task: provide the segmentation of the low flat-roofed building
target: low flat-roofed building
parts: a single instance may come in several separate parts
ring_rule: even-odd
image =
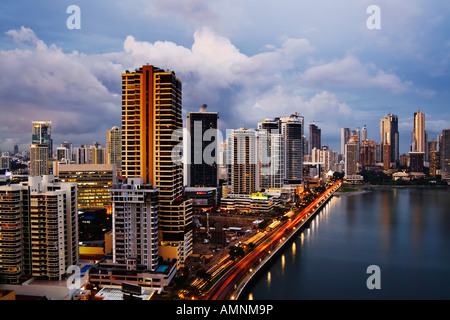
[[[113,286],[120,287],[124,281],[125,282],[141,286],[144,289],[149,289],[157,291],[161,291],[169,285],[176,273],[176,264],[166,265],[159,265],[156,271],[144,270],[146,269],[138,270],[127,270],[126,265],[125,264],[121,265],[114,263],[103,262],[93,267],[89,271],[89,283],[102,287]]]
[[[96,299],[101,300],[128,300],[130,299],[130,295],[126,293],[123,292],[121,288],[115,287],[103,287],[95,296]],[[153,295],[155,291],[153,290],[146,289],[142,290],[141,294],[137,294],[133,295],[133,300],[150,300]]]
[[[258,192],[251,195],[241,194],[243,195],[231,194],[221,199],[221,207],[225,209],[234,209],[238,211],[248,211],[266,213],[270,213],[274,207],[280,204],[280,195],[272,195],[265,193]]]
[[[215,208],[220,204],[220,196],[221,187],[186,187],[184,191],[186,196],[192,199],[193,209],[195,212],[199,212],[204,209]]]

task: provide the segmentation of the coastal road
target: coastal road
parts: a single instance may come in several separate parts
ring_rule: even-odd
[[[296,216],[292,219],[290,219],[265,241],[255,248],[234,265],[227,274],[218,281],[211,289],[205,297],[206,300],[225,300],[236,287],[240,281],[252,267],[256,263],[266,255],[271,250],[272,246],[278,242],[282,242],[284,237],[294,228],[295,228],[311,214],[321,203],[327,199],[329,195],[336,191],[340,184],[338,183],[328,189],[319,197],[315,200]],[[234,299],[234,297],[229,298]]]

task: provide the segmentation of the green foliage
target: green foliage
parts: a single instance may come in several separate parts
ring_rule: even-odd
[[[234,259],[239,257],[243,257],[245,254],[244,249],[241,247],[235,246],[231,246],[229,249],[229,255]]]

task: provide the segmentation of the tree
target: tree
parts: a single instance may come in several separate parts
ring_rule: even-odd
[[[235,246],[231,246],[229,249],[229,255],[234,259],[238,257],[243,257],[245,254],[244,249],[241,247]]]
[[[196,276],[201,278],[206,281],[210,280],[211,278],[211,274],[209,273],[204,269],[201,269],[196,272]]]

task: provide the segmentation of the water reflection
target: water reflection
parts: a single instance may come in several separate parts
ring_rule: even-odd
[[[312,222],[309,228],[305,228],[291,246],[286,246],[275,263],[268,269],[267,278],[262,275],[260,281],[249,287],[249,299],[418,299],[450,299],[450,293],[450,231],[450,189],[404,188],[395,189],[383,188],[374,188],[372,192],[354,196],[333,197]],[[365,284],[365,269],[372,264],[380,265],[383,276],[383,288],[374,295],[374,291],[367,290]]]

